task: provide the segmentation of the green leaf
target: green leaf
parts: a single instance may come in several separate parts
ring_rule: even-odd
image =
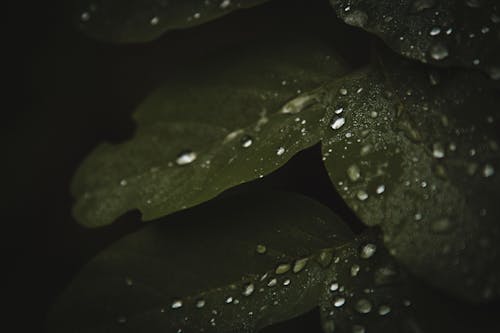
[[[215,1],[195,0],[129,0],[125,1],[117,0],[76,0],[75,20],[82,31],[92,37],[103,41],[117,43],[127,43],[146,42],[156,39],[166,32],[172,30],[192,27],[215,19],[239,9],[252,7],[264,3],[268,0],[219,0]]]
[[[328,42],[295,36],[290,40],[275,41],[254,45],[218,55],[210,62],[204,61],[181,77],[175,77],[143,103],[134,116],[139,127],[133,139],[118,145],[102,144],[86,160],[76,174],[72,190],[77,199],[73,213],[82,224],[92,227],[106,225],[128,210],[140,208],[144,220],[151,220],[181,209],[193,206],[212,198],[226,189],[263,176],[277,169],[299,151],[318,143],[324,124],[318,121],[324,113],[316,98],[315,91],[325,82],[346,72],[346,67]],[[299,116],[294,113],[308,109]]]
[[[348,24],[362,28],[380,37],[395,51],[407,57],[427,63],[448,66],[459,66],[471,68],[479,68],[488,73],[493,79],[500,80],[500,7],[497,0],[473,0],[467,1],[445,0],[330,0],[338,16]]]
[[[336,328],[347,329],[354,325],[372,328],[382,326],[394,332],[406,332],[398,328],[412,318],[413,307],[404,306],[405,300],[412,298],[408,277],[396,265],[378,242],[376,235],[368,235],[356,240],[346,225],[327,208],[302,196],[277,192],[226,198],[172,217],[170,222],[159,221],[121,239],[102,252],[84,267],[58,301],[49,317],[49,332],[252,332],[268,325],[300,315],[319,305],[322,310],[325,329],[329,333],[334,316]]]
[[[433,284],[458,296],[474,301],[487,300],[498,296],[500,291],[500,242],[500,208],[498,204],[500,180],[495,171],[500,161],[498,148],[499,132],[498,121],[499,89],[492,81],[475,72],[455,70],[434,70],[386,53],[380,55],[380,64],[338,80],[326,89],[330,92],[345,89],[345,97],[340,94],[325,96],[339,107],[343,107],[346,125],[323,140],[324,161],[330,176],[339,193],[363,222],[370,226],[380,225],[384,232],[385,243],[393,255],[410,270]]]

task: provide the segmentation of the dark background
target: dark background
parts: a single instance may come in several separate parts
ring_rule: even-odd
[[[70,180],[79,163],[99,142],[106,141],[118,142],[131,136],[135,127],[130,115],[138,104],[167,77],[180,74],[194,62],[201,61],[215,52],[257,39],[269,31],[296,25],[323,33],[340,27],[350,33],[340,49],[354,68],[368,61],[368,36],[338,22],[326,0],[276,0],[257,8],[237,12],[218,20],[192,29],[168,33],[158,40],[148,44],[119,46],[96,42],[79,33],[71,24],[67,1],[32,1],[8,5],[3,55],[10,57],[4,64],[4,82],[8,87],[2,114],[2,210],[3,214],[2,250],[6,281],[2,285],[8,306],[7,323],[11,320],[15,332],[42,332],[44,319],[47,310],[81,266],[105,246],[123,235],[140,227],[138,212],[128,213],[111,227],[91,230],[79,226],[71,215],[72,198],[69,192]],[[282,169],[270,176],[239,189],[272,187],[304,193],[335,209],[358,231],[362,226],[339,199],[332,187],[321,162],[319,147],[301,153]],[[268,332],[320,332],[318,314],[314,311],[302,318],[271,328]],[[487,327],[497,323],[492,315],[498,307],[467,307],[471,327],[477,327],[477,319]]]

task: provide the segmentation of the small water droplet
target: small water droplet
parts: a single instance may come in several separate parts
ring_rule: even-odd
[[[434,143],[433,145],[433,149],[432,153],[434,157],[440,159],[445,157],[445,150],[442,144],[440,143]]]
[[[126,179],[122,179],[120,182],[120,185],[124,187],[127,186],[128,183]]]
[[[362,247],[360,253],[360,257],[364,259],[368,259],[372,257],[376,252],[377,247],[376,246],[376,245],[372,243],[368,243]]]
[[[329,288],[330,291],[333,292],[338,290],[339,288],[339,284],[335,282],[331,284]]]
[[[429,35],[431,36],[435,36],[439,34],[440,34],[441,30],[439,27],[434,27],[430,30]]]
[[[196,302],[195,306],[199,309],[204,307],[206,303],[207,302],[203,299],[198,299]]]
[[[417,0],[412,3],[412,11],[415,12],[419,12],[423,11],[427,9],[433,8],[435,4],[435,0]]]
[[[125,324],[127,322],[127,318],[124,316],[120,316],[116,318],[117,323],[120,324]]]
[[[277,282],[277,280],[278,279],[274,278],[272,279],[268,282],[267,286],[270,287],[276,286]]]
[[[381,194],[385,192],[385,185],[381,184],[383,185],[379,185],[376,189],[376,192],[377,194]]]
[[[291,269],[291,265],[289,264],[281,264],[277,266],[275,270],[275,274],[279,275],[287,272]]]
[[[304,96],[299,96],[293,99],[284,105],[280,111],[280,113],[287,114],[295,114],[300,112],[315,101],[314,96],[308,95],[302,95]]]
[[[495,170],[492,164],[486,164],[483,168],[482,173],[483,177],[487,178],[493,176],[495,174]]]
[[[333,303],[335,307],[342,307],[345,303],[345,298],[343,297],[337,297],[334,299],[334,303]]]
[[[391,308],[389,306],[385,305],[381,305],[378,310],[378,314],[382,316],[387,315],[389,312],[390,314]]]
[[[341,128],[345,123],[345,118],[343,117],[336,117],[332,119],[331,127],[333,130],[337,130]]]
[[[196,160],[197,156],[198,155],[194,152],[190,150],[184,150],[186,151],[182,151],[177,157],[176,160],[176,164],[180,166],[182,166],[190,164]]]
[[[83,22],[88,22],[90,20],[91,16],[89,12],[87,11],[83,12],[82,12],[80,16],[80,20]]]
[[[234,303],[233,302],[233,297],[229,296],[225,299],[225,303],[228,304]]]
[[[248,148],[253,144],[253,140],[251,136],[246,135],[242,137],[240,143],[241,141],[241,146],[244,148]]]
[[[295,273],[297,273],[303,270],[305,267],[309,259],[307,258],[303,258],[295,261],[292,271]]]
[[[287,286],[291,284],[291,280],[289,279],[287,279],[283,281],[283,286]]]
[[[354,182],[360,179],[361,176],[359,167],[357,165],[353,164],[354,165],[349,166],[347,170],[347,174],[350,180]]]
[[[367,200],[368,198],[369,197],[367,192],[363,190],[359,190],[356,194],[356,198],[357,196],[358,200],[363,201]]]
[[[357,276],[360,270],[360,266],[356,264],[354,264],[353,266],[352,264],[350,271],[350,275],[353,277]]]
[[[249,296],[254,292],[255,288],[253,284],[252,283],[248,283],[247,286],[246,284],[242,293],[245,296]]]
[[[183,305],[183,304],[182,300],[178,299],[177,299],[172,302],[171,307],[173,309],[178,309],[182,307]]]
[[[429,50],[429,53],[432,59],[437,60],[437,61],[442,60],[448,57],[449,56],[449,52],[447,47],[442,43],[439,42],[432,45]]]
[[[155,16],[150,19],[150,23],[152,26],[156,26],[159,22],[159,17]]]
[[[344,88],[340,88],[339,90],[339,94],[343,96],[346,96],[348,93],[347,89]]]
[[[265,245],[259,244],[256,247],[256,252],[259,254],[265,254],[267,251],[267,247]]]
[[[372,308],[372,304],[366,299],[361,299],[356,302],[355,307],[356,311],[360,312],[358,313],[366,314],[370,312]]]
[[[224,0],[220,3],[219,8],[224,9],[228,8],[231,4],[231,0]]]
[[[284,154],[286,150],[284,147],[279,147],[276,153],[279,157],[280,156]]]

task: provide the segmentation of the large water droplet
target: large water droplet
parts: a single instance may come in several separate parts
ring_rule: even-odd
[[[341,128],[345,123],[345,118],[343,117],[334,117],[331,124],[331,128],[334,130],[337,130]]]
[[[345,300],[346,301],[344,297],[337,297],[334,299],[334,303],[333,303],[335,307],[341,307],[345,304]]]
[[[186,151],[182,151],[177,157],[176,160],[176,164],[180,166],[188,165],[189,164],[196,160],[197,156],[198,155],[194,152],[190,150],[184,150]]]

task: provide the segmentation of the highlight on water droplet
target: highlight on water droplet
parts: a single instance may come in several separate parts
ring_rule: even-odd
[[[180,166],[182,166],[190,164],[196,160],[197,156],[198,155],[194,152],[190,150],[185,150],[180,153],[179,154],[176,159],[176,164]]]

